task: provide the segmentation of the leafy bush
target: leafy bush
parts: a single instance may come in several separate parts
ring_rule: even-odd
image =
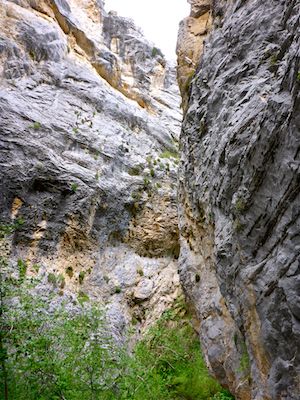
[[[231,395],[223,390],[220,386],[209,374],[201,354],[198,337],[186,318],[180,317],[182,311],[177,315],[175,310],[166,311],[162,318],[149,332],[145,339],[138,343],[131,358],[125,362],[126,373],[121,375],[118,381],[120,393],[120,399],[145,400],[172,400],[181,399],[202,400],[206,399],[223,400],[232,399]],[[226,395],[231,397],[221,397]]]
[[[124,347],[117,346],[109,333],[109,329],[101,310],[89,302],[89,297],[81,290],[78,295],[79,307],[76,303],[76,311],[65,312],[63,303],[53,308],[51,298],[40,297],[32,292],[32,281],[22,272],[22,282],[10,280],[9,263],[4,257],[0,258],[0,395],[4,400],[80,400],[84,399],[99,400],[220,400],[228,400],[233,399],[209,374],[202,357],[197,335],[191,326],[184,302],[177,302],[172,309],[166,311],[157,323],[135,347],[130,355]],[[56,286],[64,281],[63,274],[48,273],[48,281]],[[116,293],[122,289],[116,286]]]

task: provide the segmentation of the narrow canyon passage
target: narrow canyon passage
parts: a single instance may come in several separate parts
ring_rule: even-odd
[[[300,399],[299,345],[300,341],[299,306],[299,169],[300,4],[297,0],[262,1],[191,0],[173,9],[169,1],[158,7],[154,1],[145,18],[145,31],[154,24],[154,34],[161,30],[168,58],[158,44],[150,42],[133,20],[108,9],[118,2],[97,0],[0,0],[0,324],[0,397],[6,400],[111,400],[115,399],[154,400],[231,400],[293,400]],[[177,64],[171,60],[175,40],[168,39],[168,20],[186,6],[190,13],[178,26]],[[135,3],[128,2],[128,14]]]

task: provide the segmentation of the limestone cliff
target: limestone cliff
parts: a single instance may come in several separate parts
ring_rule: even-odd
[[[269,1],[212,1],[214,21],[212,31],[207,40],[191,86],[188,107],[184,119],[181,142],[183,152],[180,166],[179,187],[181,245],[180,275],[186,294],[195,308],[200,321],[200,336],[207,362],[216,377],[234,393],[237,399],[274,400],[298,400],[300,395],[300,263],[300,158],[300,99],[299,95],[300,79],[300,2],[295,0]],[[198,47],[202,47],[202,36],[196,41]]]
[[[180,22],[178,38],[176,51],[177,55],[177,79],[182,99],[182,106],[183,110],[186,110],[188,103],[188,99],[189,87],[194,76],[201,53],[202,54],[204,42],[211,28],[212,23],[211,10],[212,0],[187,0],[191,5],[191,15]]]
[[[76,302],[77,295],[86,296],[103,303],[120,331],[133,319],[141,327],[158,317],[180,292],[177,272],[178,238],[176,195],[177,145],[181,116],[179,108],[179,95],[175,81],[175,67],[168,64],[161,52],[144,38],[141,32],[130,20],[105,11],[101,0],[0,0],[0,133],[1,157],[0,210],[2,223],[7,223],[20,218],[24,223],[11,239],[11,262],[16,266],[18,258],[26,263],[28,274],[41,278],[41,286],[46,293],[52,285],[57,294],[70,302]],[[153,311],[146,315],[146,308]]]

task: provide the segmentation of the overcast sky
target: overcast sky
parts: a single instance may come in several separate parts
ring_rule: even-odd
[[[152,0],[148,1],[138,0],[105,0],[105,7],[106,11],[112,10],[117,11],[119,15],[133,18],[138,26],[140,26],[144,32],[147,39],[154,42],[163,52],[169,59],[176,57],[175,51],[177,38],[178,27],[180,20],[189,15],[190,7],[186,0]]]

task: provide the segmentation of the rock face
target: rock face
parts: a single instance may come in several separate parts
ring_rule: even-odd
[[[47,286],[47,276],[54,273],[59,283],[56,290],[63,298],[86,295],[107,305],[110,314],[120,329],[133,318],[142,325],[157,317],[180,293],[177,271],[178,237],[176,195],[177,143],[181,119],[179,94],[175,82],[175,67],[168,64],[159,50],[146,40],[132,21],[105,11],[100,0],[56,0],[50,1],[20,0],[10,1],[0,0],[0,137],[1,153],[0,208],[1,218],[6,224],[20,217],[24,222],[21,228],[13,237],[11,262],[21,259],[27,263],[28,274],[35,275],[38,268],[43,284]],[[145,316],[145,304],[150,309],[155,306],[155,311]]]
[[[201,53],[202,55],[203,49],[204,41],[211,28],[212,22],[211,14],[212,4],[212,0],[187,0],[191,5],[191,11],[190,16],[181,21],[179,28],[178,40],[176,49],[178,66],[177,67],[177,78],[182,99],[182,108],[186,110],[188,102],[189,87],[194,76]]]
[[[183,153],[180,168],[180,185],[179,189],[181,242],[180,275],[186,293],[196,310],[201,323],[200,335],[206,359],[215,376],[235,394],[237,399],[274,400],[297,400],[300,395],[300,235],[300,99],[299,95],[300,79],[299,1],[213,1],[214,28],[207,42],[191,88],[189,103],[184,121],[181,139]]]

